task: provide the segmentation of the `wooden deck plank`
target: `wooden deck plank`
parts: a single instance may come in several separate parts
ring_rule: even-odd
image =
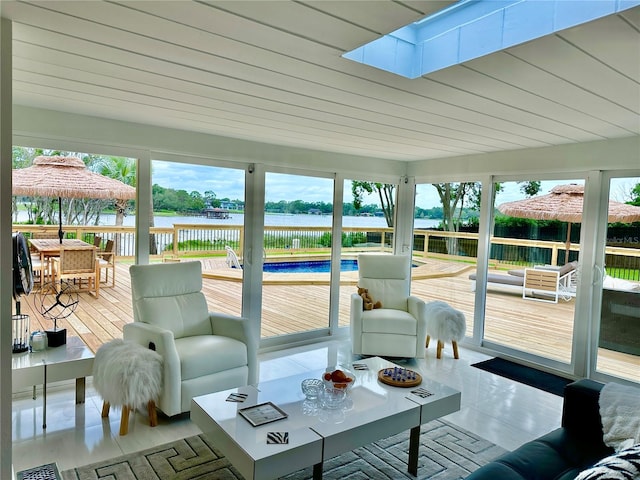
[[[494,342],[569,363],[573,331],[574,300],[552,304],[524,300],[518,294],[490,291],[487,296],[485,336]],[[279,279],[263,286],[262,336],[268,337],[328,327],[329,295],[328,274],[320,274],[326,277],[315,277],[309,282],[284,283]],[[68,336],[77,335],[95,352],[100,345],[115,338],[122,338],[122,327],[133,320],[130,290],[129,264],[117,263],[116,287],[110,288],[102,286],[98,300],[87,293],[80,293],[80,303],[77,309],[69,318],[59,321],[59,327],[68,329]],[[433,274],[423,269],[412,284],[412,293],[427,301],[444,300],[464,312],[467,319],[467,335],[471,336],[473,329],[473,313],[475,300],[467,275],[468,265],[445,271],[434,268]],[[210,310],[240,315],[242,284],[235,280],[228,281],[222,273],[203,278],[203,288]],[[599,366],[603,371],[617,372],[625,377],[640,381],[640,357],[603,349],[599,349]],[[339,297],[339,325],[348,326],[351,294],[355,292],[354,275],[341,275],[344,280]],[[34,307],[34,294],[21,299],[21,311],[30,316],[30,331],[49,329],[53,326],[51,321],[43,318]]]

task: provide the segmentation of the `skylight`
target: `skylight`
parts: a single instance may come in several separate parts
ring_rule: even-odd
[[[640,0],[460,0],[447,8],[395,31],[347,53],[342,57],[413,79],[432,72],[486,55],[568,28],[578,25],[640,5]]]

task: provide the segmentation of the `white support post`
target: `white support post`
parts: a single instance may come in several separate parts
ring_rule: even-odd
[[[488,262],[490,254],[491,240],[494,222],[494,201],[496,193],[496,187],[493,175],[482,180],[482,192],[480,210],[480,217],[481,221],[479,226],[477,256],[476,286],[475,293],[474,318],[484,318],[484,314],[486,307],[486,301]],[[484,322],[475,321],[473,334],[472,343],[478,345],[482,344],[484,336]]]
[[[13,479],[12,464],[12,351],[11,317],[13,304],[12,298],[13,290],[12,261],[12,226],[11,208],[12,174],[12,24],[10,20],[2,17],[0,9],[0,251],[4,252],[0,257],[0,386],[0,456],[0,478]]]
[[[140,155],[137,160],[136,205],[136,264],[148,264],[150,260],[150,230],[152,206],[152,192],[151,163],[150,154],[148,150],[145,156]]]
[[[339,328],[340,278],[341,273],[342,237],[343,205],[344,179],[343,175],[336,174],[334,177],[333,202],[332,232],[332,236],[331,261],[330,292],[329,315],[330,322],[329,327],[332,336],[337,334]]]
[[[242,304],[242,316],[257,322],[257,330],[261,320],[263,260],[265,191],[265,167],[261,164],[250,164],[245,171],[245,198],[244,227],[245,231],[243,251],[243,281]]]
[[[413,233],[415,205],[415,194],[416,188],[415,181],[415,177],[402,176],[399,182],[397,191],[394,224],[394,253],[400,255],[405,255],[412,256],[413,244]]]

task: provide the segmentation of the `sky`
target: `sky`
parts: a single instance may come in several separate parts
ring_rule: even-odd
[[[152,167],[153,183],[167,188],[182,189],[188,192],[197,191],[203,194],[208,190],[216,193],[217,198],[244,199],[244,170],[213,167],[193,164],[174,163],[162,161],[154,161]],[[332,180],[324,178],[317,178],[271,173],[267,173],[266,201],[270,202],[300,200],[311,202],[319,201],[332,203]],[[416,205],[421,208],[429,208],[440,205],[439,197],[434,187],[428,183],[417,186]],[[640,179],[613,180],[610,198],[622,202],[627,201],[625,195]],[[504,184],[504,191],[499,193],[497,199],[497,204],[524,198],[516,181]],[[540,194],[547,194],[554,185],[572,183],[584,184],[583,178],[574,180],[543,181]],[[343,202],[352,203],[350,184],[346,184]],[[377,194],[364,198],[364,204],[378,204]]]
[[[194,164],[171,163],[163,161],[153,161],[152,168],[152,183],[168,188],[182,189],[188,192],[197,191],[201,193],[208,191],[214,191],[218,199],[227,197],[232,200],[244,198],[244,170],[213,167]],[[332,193],[333,183],[331,179],[306,177],[272,173],[267,173],[266,200],[276,202],[282,200],[302,200],[312,202],[332,202]],[[345,190],[344,201],[349,203],[353,200],[349,183]],[[377,203],[377,194],[364,201],[365,204]]]

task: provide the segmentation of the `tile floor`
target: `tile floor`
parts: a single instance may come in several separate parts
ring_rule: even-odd
[[[30,392],[14,393],[13,412],[13,464],[16,471],[56,461],[60,470],[96,462],[200,433],[187,414],[170,419],[160,416],[158,427],[148,427],[146,412],[138,412],[130,419],[129,434],[119,437],[120,410],[112,408],[109,420],[100,418],[102,402],[88,378],[86,404],[74,405],[74,382],[69,382],[51,387],[48,391],[47,406],[47,430],[42,430],[42,395],[33,400]],[[470,364],[490,358],[484,354],[461,347],[459,360],[453,359],[450,351],[445,351],[441,360],[435,359],[435,349],[429,349],[425,359],[406,361],[406,366],[463,392],[461,411],[444,418],[458,425],[510,450],[559,426],[561,416],[562,398],[471,367]],[[344,339],[260,354],[260,380],[268,380],[330,365],[347,365],[353,360],[349,342]]]

